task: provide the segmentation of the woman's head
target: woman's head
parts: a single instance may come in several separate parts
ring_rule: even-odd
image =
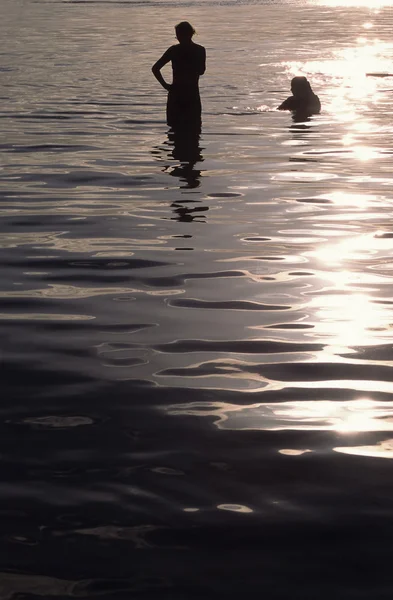
[[[184,41],[190,41],[195,33],[194,29],[190,23],[186,21],[182,21],[184,22],[181,22],[175,26],[176,36],[178,40],[180,43]]]
[[[306,97],[313,93],[311,86],[309,82],[306,77],[302,76],[297,76],[292,79],[291,84],[291,90],[293,95],[297,97]]]

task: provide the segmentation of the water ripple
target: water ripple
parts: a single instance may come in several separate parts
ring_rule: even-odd
[[[392,12],[387,2],[311,1],[126,0],[41,0],[23,3],[7,2],[1,21],[2,140],[0,146],[0,335],[2,339],[0,489],[0,598],[6,600],[35,596],[210,600],[259,596],[275,600],[329,598],[388,600],[392,597],[391,569],[392,493],[392,237],[392,168],[391,77],[391,53]],[[165,126],[165,94],[151,74],[151,65],[171,43],[180,8],[184,8],[209,56],[202,81],[203,125],[200,135],[176,136]],[[292,76],[305,74],[323,103],[321,113],[302,120],[275,108],[288,96]]]

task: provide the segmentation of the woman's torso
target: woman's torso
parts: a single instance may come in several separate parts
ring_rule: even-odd
[[[173,84],[176,86],[198,88],[199,77],[204,68],[204,58],[205,52],[203,47],[193,42],[189,44],[180,44],[176,45],[171,48],[171,58],[173,73]]]

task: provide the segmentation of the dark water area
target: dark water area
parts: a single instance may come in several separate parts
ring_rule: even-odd
[[[393,78],[366,76],[393,72],[392,5],[387,2],[135,2],[3,1],[0,124],[0,328],[1,350],[0,453],[0,600],[83,597],[163,599],[231,598],[379,600],[392,598],[393,482],[392,332]],[[203,125],[201,136],[175,137],[165,126],[165,94],[151,74],[151,66],[174,40],[173,25],[185,17],[193,23],[207,52],[207,71],[201,82]],[[322,104],[322,113],[299,123],[275,109],[289,94],[290,79],[297,74],[307,75]]]

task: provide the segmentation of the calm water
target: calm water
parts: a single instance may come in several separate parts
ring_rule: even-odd
[[[0,599],[89,597],[161,599],[252,598],[281,599],[387,599],[392,597],[393,309],[393,77],[366,77],[366,72],[393,73],[393,5],[386,2],[282,2],[144,1],[71,2],[2,0],[0,77],[1,89],[0,337],[2,341],[0,425]],[[185,144],[167,136],[164,93],[150,72],[151,65],[174,40],[173,25],[186,18],[198,28],[197,42],[207,46],[208,66],[201,83],[204,117],[202,136]],[[289,81],[295,73],[308,76],[322,103],[323,113],[302,124],[274,108],[289,95]]]

